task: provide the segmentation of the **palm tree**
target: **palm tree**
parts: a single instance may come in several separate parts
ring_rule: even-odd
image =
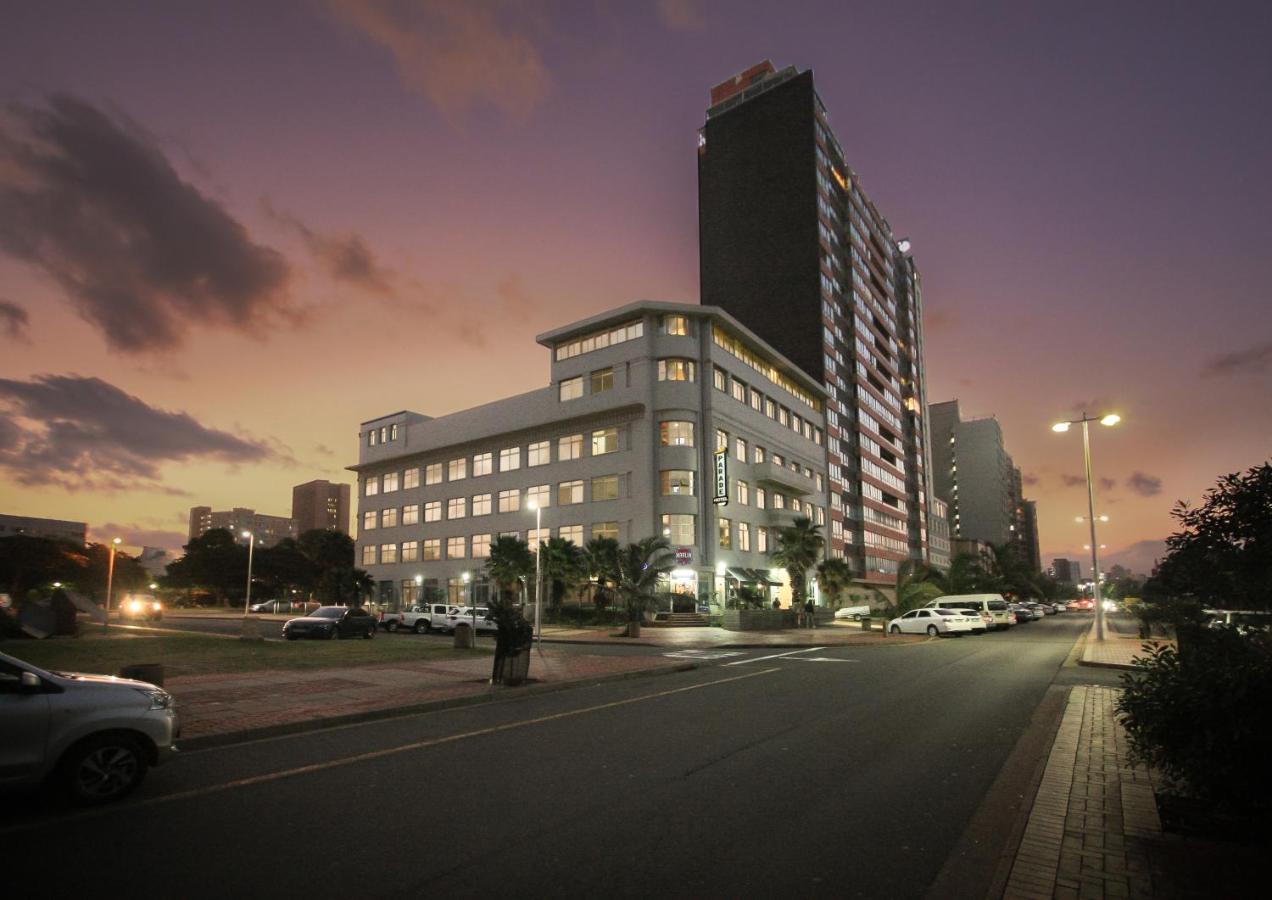
[[[638,637],[644,612],[656,601],[656,590],[660,580],[676,566],[667,538],[651,537],[618,549],[615,588],[617,596],[626,609],[629,624],[627,632],[629,636]]]
[[[896,580],[896,598],[891,611],[893,616],[898,616],[927,602],[945,594],[945,581],[939,570],[919,559],[907,559],[899,565]]]
[[[559,606],[564,595],[583,577],[582,558],[581,550],[572,541],[558,537],[547,539],[543,546],[541,562],[543,579],[549,587],[549,596],[553,607]]]
[[[614,538],[600,537],[591,540],[583,547],[581,558],[581,568],[589,580],[580,586],[580,603],[585,592],[592,588],[592,599],[598,610],[603,610],[613,597],[613,586],[617,579],[617,563],[619,544]]]
[[[807,573],[817,562],[823,551],[824,537],[808,517],[797,517],[792,525],[779,530],[771,556],[777,565],[786,569],[791,582],[793,608],[802,611],[807,593]]]
[[[500,536],[492,544],[485,568],[490,577],[495,583],[501,595],[505,595],[520,587],[523,579],[534,572],[535,566],[534,554],[530,551],[527,543],[516,537],[508,536]]]
[[[853,577],[851,566],[845,560],[838,558],[829,558],[816,565],[818,583],[830,601],[832,608],[838,608],[840,595],[851,586]]]

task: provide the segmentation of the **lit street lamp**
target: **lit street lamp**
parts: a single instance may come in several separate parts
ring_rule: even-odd
[[[252,578],[252,571],[254,548],[254,533],[245,530],[240,534],[244,537],[249,539],[249,554],[246,589],[245,610],[245,618],[250,614],[250,602]]]
[[[113,571],[115,563],[115,558],[118,547],[121,543],[121,539],[117,537],[112,539],[108,566],[108,578],[105,609],[105,622],[104,629],[108,631],[109,627],[109,620],[113,587]]]
[[[531,499],[528,506],[535,511],[536,518],[535,534],[536,538],[535,583],[536,587],[535,594],[535,616],[534,631],[535,639],[541,651],[541,553],[542,546],[541,533],[541,508],[537,501]]]
[[[1071,425],[1082,424],[1084,459],[1088,498],[1088,521],[1090,529],[1090,545],[1092,561],[1093,583],[1093,597],[1095,605],[1096,623],[1096,641],[1105,640],[1105,628],[1104,613],[1099,584],[1098,543],[1096,535],[1096,517],[1094,511],[1094,495],[1089,434],[1089,423],[1095,421],[1110,427],[1120,422],[1120,416],[1114,413],[1109,413],[1099,417],[1088,417],[1084,411],[1081,419],[1058,422],[1052,426],[1052,430],[1058,433],[1067,432]]]

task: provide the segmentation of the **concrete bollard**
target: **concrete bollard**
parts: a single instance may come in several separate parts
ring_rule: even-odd
[[[466,623],[458,623],[454,630],[454,648],[459,649],[470,649],[474,647],[474,635],[472,627]]]

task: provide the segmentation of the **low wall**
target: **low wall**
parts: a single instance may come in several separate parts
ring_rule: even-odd
[[[735,631],[768,630],[797,627],[797,617],[795,612],[791,610],[755,609],[729,609],[723,611],[721,624],[724,629]]]

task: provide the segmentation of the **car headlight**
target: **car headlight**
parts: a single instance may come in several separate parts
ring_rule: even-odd
[[[167,692],[161,689],[149,689],[137,688],[137,692],[150,699],[150,704],[149,709],[154,710],[169,708],[173,703],[173,697]]]

